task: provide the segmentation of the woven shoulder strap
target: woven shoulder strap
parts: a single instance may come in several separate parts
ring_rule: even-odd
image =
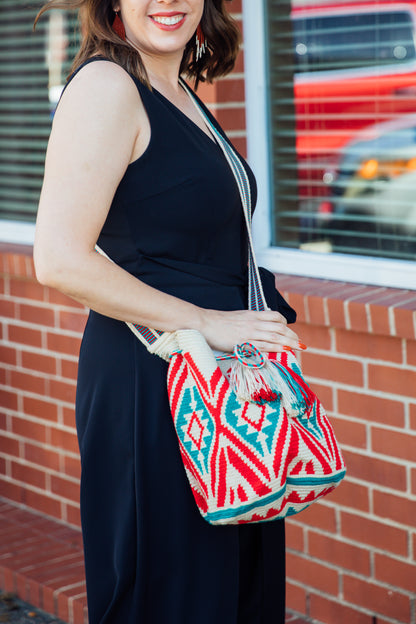
[[[192,92],[184,81],[180,79],[181,86],[185,90],[219,146],[222,150],[236,180],[240,195],[248,234],[248,309],[253,310],[266,310],[267,306],[264,295],[255,256],[251,230],[252,215],[251,210],[251,195],[249,179],[243,164],[233,148],[219,131],[202,108]],[[134,334],[149,348],[157,341],[160,342],[164,333],[168,336],[169,332],[163,332],[140,325],[126,322]],[[97,244],[94,249],[111,261],[108,256]]]

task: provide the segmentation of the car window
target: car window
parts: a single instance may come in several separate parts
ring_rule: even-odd
[[[416,58],[412,18],[408,11],[367,12],[354,14],[299,17],[293,19],[297,73],[371,67],[390,64],[406,63]]]

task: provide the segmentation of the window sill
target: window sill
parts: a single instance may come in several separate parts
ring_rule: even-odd
[[[299,322],[309,325],[340,328],[363,333],[397,337],[412,340],[416,339],[416,292],[412,290],[373,286],[276,273],[276,284],[280,292],[297,311]]]

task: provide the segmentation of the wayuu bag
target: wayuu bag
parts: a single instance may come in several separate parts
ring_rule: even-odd
[[[305,382],[299,365],[293,352],[262,354],[250,343],[235,346],[234,353],[215,355],[202,335],[197,330],[178,330],[174,332],[160,332],[143,326],[126,323],[151,352],[169,361],[167,384],[170,406],[184,467],[197,505],[204,519],[215,525],[268,521],[298,513],[333,490],[345,476],[345,464],[332,427],[319,400]],[[251,210],[250,187],[246,172],[237,154],[204,112],[186,85],[182,83],[225,155],[235,176],[240,193],[248,232],[249,250],[249,310],[263,310],[267,308],[255,259],[251,231]]]

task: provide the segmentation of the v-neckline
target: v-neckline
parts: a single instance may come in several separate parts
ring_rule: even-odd
[[[185,113],[177,106],[157,89],[152,85],[151,89],[160,96],[171,106],[177,111],[189,122],[215,146],[219,147],[218,143],[215,139],[205,121],[204,122],[208,131],[206,132],[190,117]],[[186,94],[190,100],[192,97],[181,84],[179,81],[179,84]],[[203,118],[202,114],[201,116],[202,120]]]

